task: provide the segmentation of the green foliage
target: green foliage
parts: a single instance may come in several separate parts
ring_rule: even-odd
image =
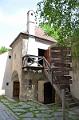
[[[41,26],[44,30],[46,34],[47,33],[50,37],[50,35],[56,39],[59,39],[59,35],[58,34],[60,30],[59,28],[56,32],[54,28],[50,27],[50,25],[46,23],[45,24],[41,24]]]
[[[3,46],[0,48],[0,54],[1,54],[8,51],[9,49]]]
[[[79,40],[78,37],[75,37],[76,34],[75,31],[78,30],[79,26],[79,1],[77,0],[43,0],[43,1],[38,3],[37,6],[38,4],[37,14],[39,15],[40,13],[40,17],[39,18],[41,27],[44,29],[47,34],[55,38],[58,42],[59,43],[64,46],[69,46],[73,45],[71,46],[76,46],[77,45],[77,47],[75,47],[75,49],[78,55],[79,52],[78,41]],[[75,38],[75,43],[76,41],[75,45],[74,44],[74,40],[73,42],[74,36]]]

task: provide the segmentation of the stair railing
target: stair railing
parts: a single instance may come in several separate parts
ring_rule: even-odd
[[[46,59],[47,58],[43,57],[43,63],[44,71],[45,75],[47,78],[51,83],[54,88],[60,97],[61,99],[61,92],[59,87],[55,84],[53,84],[53,78],[55,82],[56,78],[56,77],[54,73],[56,71],[52,70],[52,69],[49,63]]]
[[[52,85],[52,73],[51,68],[49,62],[45,59],[47,58],[43,57],[43,63],[44,71],[45,75],[47,78],[51,83]]]

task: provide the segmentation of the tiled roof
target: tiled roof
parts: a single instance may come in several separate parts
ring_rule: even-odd
[[[36,27],[35,30],[35,35],[31,35],[33,36],[41,39],[45,39],[44,40],[56,43],[57,41],[53,38],[47,35],[42,29],[43,28]],[[11,43],[10,47],[14,44],[17,39],[18,36],[20,36],[20,34],[22,34],[30,36],[30,34],[26,32],[23,32],[19,33],[19,34],[12,43]]]
[[[43,28],[36,27],[35,30],[35,36],[41,38],[42,39],[44,39],[55,42],[57,41],[53,38],[47,35],[42,29]]]

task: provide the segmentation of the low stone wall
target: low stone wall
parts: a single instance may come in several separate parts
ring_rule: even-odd
[[[71,91],[73,96],[79,99],[79,59],[73,59],[72,64],[72,74],[71,72],[72,76],[72,84],[70,85]]]

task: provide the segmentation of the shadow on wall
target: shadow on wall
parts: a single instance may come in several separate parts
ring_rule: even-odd
[[[11,83],[12,85],[11,81],[11,77],[12,71],[11,67],[12,57],[11,59],[12,55],[11,57],[11,51],[7,52],[1,55],[0,58],[0,62],[1,66],[0,64],[1,67],[0,74],[1,72],[0,77],[0,95],[4,95],[4,94],[10,97],[11,97],[12,88],[11,85],[12,87]]]

